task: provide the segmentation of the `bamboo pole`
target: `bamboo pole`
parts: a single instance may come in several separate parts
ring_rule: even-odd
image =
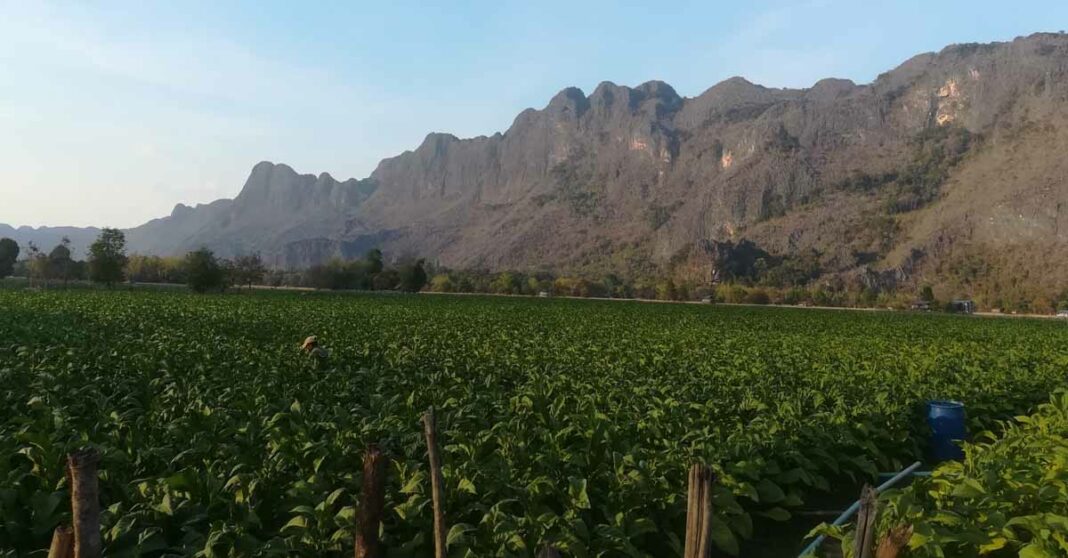
[[[913,533],[913,528],[909,525],[899,525],[891,530],[887,535],[880,543],[876,552],[876,558],[899,558],[903,553]]]
[[[435,546],[435,558],[446,558],[446,529],[443,505],[443,481],[436,432],[436,418],[433,407],[430,407],[423,417],[424,426],[430,465],[432,497],[434,520],[434,531],[433,535]]]
[[[364,455],[363,468],[362,493],[357,519],[358,523],[356,537],[355,558],[383,558],[385,554],[379,538],[379,534],[384,504],[384,488],[387,459],[376,445],[370,445]]]
[[[98,478],[98,465],[101,457],[96,450],[88,448],[73,452],[68,457],[68,466],[71,482],[71,496],[74,542],[74,558],[100,558],[102,551]]]
[[[690,468],[687,503],[687,516],[684,552],[685,558],[708,558],[712,551],[712,543],[711,531],[713,515],[712,510],[712,487],[715,480],[711,467],[695,464]]]
[[[877,492],[869,485],[865,485],[861,491],[860,507],[857,517],[854,544],[854,550],[853,557],[858,558],[872,558],[875,534],[875,523],[878,512]]]
[[[62,525],[55,528],[48,554],[48,558],[72,558],[74,553],[74,547],[73,530],[68,526]]]

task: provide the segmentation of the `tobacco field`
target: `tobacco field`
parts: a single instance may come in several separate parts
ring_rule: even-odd
[[[429,479],[420,416],[431,404],[436,408],[443,462],[450,556],[531,556],[550,541],[568,556],[679,556],[685,521],[686,474],[694,460],[712,464],[717,474],[713,536],[721,555],[740,555],[815,497],[910,462],[924,453],[923,402],[934,397],[965,402],[972,432],[998,428],[999,420],[1031,412],[1068,378],[1068,328],[1063,322],[894,313],[545,299],[327,294],[284,292],[200,296],[174,292],[124,291],[0,291],[0,556],[27,556],[47,548],[53,527],[70,519],[63,457],[77,447],[92,446],[101,450],[101,496],[107,556],[351,556],[362,456],[368,443],[378,443],[391,458],[383,535],[391,556],[429,556],[432,548]],[[318,367],[297,349],[305,336],[315,334],[332,353],[328,366]]]
[[[1059,392],[1032,415],[1016,417],[999,428],[1000,433],[989,431],[977,434],[973,442],[964,444],[965,460],[942,463],[929,478],[920,478],[906,488],[890,491],[883,495],[882,532],[901,524],[911,526],[910,555],[917,558],[938,558],[948,556],[1018,556],[1024,558],[1051,558],[1068,554],[1068,393]],[[847,548],[852,541],[853,532],[842,537]],[[831,529],[829,534],[842,534]]]

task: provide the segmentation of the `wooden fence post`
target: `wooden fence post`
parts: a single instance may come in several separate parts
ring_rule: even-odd
[[[446,529],[443,505],[443,481],[436,434],[436,419],[433,407],[430,407],[423,418],[430,465],[432,497],[434,520],[434,530],[435,558],[445,558],[447,550],[446,545]]]
[[[71,497],[74,543],[74,558],[100,558],[102,551],[102,543],[100,527],[100,514],[98,476],[99,453],[95,449],[87,448],[72,452],[68,457],[68,466],[71,482]]]
[[[384,554],[379,535],[381,521],[384,505],[384,487],[387,459],[376,445],[370,445],[364,455],[363,468],[362,493],[357,516],[358,523],[356,537],[355,558],[383,558]]]
[[[72,558],[73,555],[74,543],[72,528],[62,525],[55,528],[48,554],[48,558]]]
[[[865,485],[861,491],[860,507],[857,517],[854,544],[854,558],[872,558],[875,534],[875,524],[878,511],[878,505],[877,494],[871,486]]]
[[[684,558],[707,558],[711,555],[712,547],[711,529],[712,513],[712,487],[715,479],[711,467],[693,464],[689,473],[687,504],[687,516],[684,553]]]
[[[899,525],[891,530],[887,535],[880,543],[876,552],[876,558],[899,558],[907,546],[910,539],[913,533],[913,528],[909,525]]]

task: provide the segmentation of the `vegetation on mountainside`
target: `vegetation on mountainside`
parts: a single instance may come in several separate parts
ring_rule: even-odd
[[[427,555],[431,522],[426,461],[418,416],[431,405],[438,409],[451,554],[462,556],[531,555],[543,542],[555,542],[567,555],[673,556],[684,527],[686,470],[691,461],[708,462],[716,471],[714,539],[721,552],[740,554],[762,523],[787,519],[805,500],[850,479],[869,479],[879,470],[892,470],[922,453],[922,402],[935,396],[966,402],[973,432],[994,426],[992,420],[1024,412],[1063,382],[1068,332],[1059,323],[927,316],[583,301],[462,297],[341,296],[294,293],[201,296],[147,291],[0,291],[0,484],[0,547],[17,554],[46,548],[52,527],[68,519],[62,456],[75,447],[93,444],[103,452],[101,483],[108,556],[350,554],[362,449],[378,442],[392,459],[386,495],[385,542],[396,556]],[[307,361],[296,345],[311,332],[332,352],[326,371]]]
[[[981,139],[961,126],[947,125],[927,128],[916,135],[910,143],[911,156],[906,165],[898,170],[876,173],[867,173],[856,170],[849,176],[835,185],[836,189],[857,193],[878,195],[884,199],[884,209],[891,214],[908,212],[918,209],[937,199],[941,188],[953,167],[959,163],[970,148],[976,145]]]
[[[896,178],[895,185],[887,202],[887,210],[891,213],[902,213],[920,208],[936,200],[940,193],[942,185],[948,177],[951,169],[959,162],[977,138],[965,128],[957,126],[939,126],[925,129],[912,143],[913,154],[912,159]]]

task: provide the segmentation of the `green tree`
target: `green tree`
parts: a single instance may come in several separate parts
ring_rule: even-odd
[[[400,289],[406,292],[419,292],[427,284],[427,275],[424,266],[424,260],[419,260],[413,263],[407,264],[400,267],[398,271]]]
[[[491,282],[490,287],[493,292],[497,294],[516,294],[520,289],[519,278],[509,272],[502,272]]]
[[[399,271],[392,269],[383,269],[381,272],[374,275],[372,285],[374,290],[392,290],[398,288],[400,281]]]
[[[0,238],[0,279],[12,275],[15,263],[17,261],[20,251],[18,244],[13,240],[9,238]]]
[[[376,248],[368,251],[364,258],[367,263],[367,272],[373,276],[382,272],[384,268],[383,261],[383,256],[382,251]]]
[[[128,257],[125,270],[125,274],[129,281],[133,282],[156,283],[164,282],[163,263],[163,259],[158,256],[147,256],[138,254],[134,254]]]
[[[434,276],[430,283],[430,290],[434,292],[453,292],[454,286],[450,277],[446,274],[439,274]]]
[[[27,246],[27,273],[31,287],[37,285],[38,287],[43,279],[47,288],[47,258],[34,242],[29,242]]]
[[[63,237],[60,244],[54,247],[47,257],[46,273],[45,274],[48,279],[57,279],[63,281],[65,285],[72,277],[74,265],[69,247],[70,241],[68,237]]]
[[[667,279],[658,283],[656,287],[656,296],[657,300],[676,300],[678,295],[675,284],[671,279]]]
[[[110,286],[123,280],[127,258],[125,252],[125,236],[121,230],[110,228],[104,228],[98,237],[89,248],[89,277],[93,282],[100,283]]]
[[[613,298],[622,297],[622,290],[625,283],[616,275],[611,273],[604,276],[601,282],[604,288],[604,295]]]
[[[254,283],[262,282],[264,276],[266,272],[266,268],[259,253],[236,257],[233,264],[234,283],[242,285],[246,285],[250,290]]]
[[[214,290],[221,290],[225,287],[226,274],[224,269],[216,258],[213,252],[206,248],[202,248],[188,253],[185,258],[185,266],[187,278],[187,283],[194,292],[202,293]]]
[[[921,288],[920,295],[920,299],[925,302],[932,302],[936,299],[933,292],[933,288],[929,285],[925,285]]]

